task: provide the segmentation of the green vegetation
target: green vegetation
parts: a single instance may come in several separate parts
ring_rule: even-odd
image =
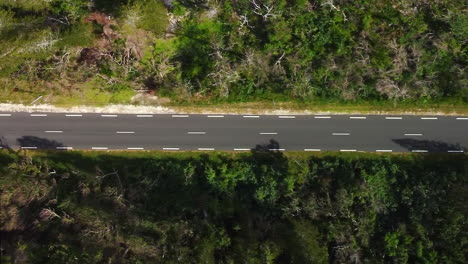
[[[1,263],[366,263],[466,263],[468,250],[468,209],[466,205],[468,176],[468,155],[423,155],[329,154],[281,153],[265,151],[260,147],[250,153],[236,154],[204,153],[118,152],[111,153],[81,152],[24,152],[0,151],[0,215]]]
[[[18,1],[0,0],[0,101],[28,102],[33,95],[47,95],[44,101],[58,104],[73,96],[86,94],[88,89],[97,89],[103,94],[127,91],[127,95],[136,90],[171,99],[173,104],[196,104],[208,102],[214,104],[267,101],[300,103],[308,106],[316,103],[345,104],[351,102],[357,105],[410,105],[414,102],[424,108],[431,108],[435,105],[456,105],[466,109],[468,98],[467,60],[468,12],[465,0],[422,1],[412,0],[357,0],[353,1],[333,0],[230,0],[226,1],[190,0],[169,1],[151,0],[84,0]],[[130,103],[130,96],[117,96],[119,102]],[[81,101],[88,104],[101,104],[90,97]],[[104,83],[90,88],[97,77]]]

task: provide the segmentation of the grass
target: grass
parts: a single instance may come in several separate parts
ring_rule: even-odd
[[[123,150],[103,151],[79,150],[66,151],[44,150],[21,150],[40,160],[46,160],[52,157],[57,161],[60,161],[79,164],[85,169],[94,170],[96,162],[115,159],[128,159],[129,162],[133,161],[138,165],[139,160],[143,158],[158,159],[164,157],[179,160],[183,160],[193,158],[202,158],[219,156],[232,157],[241,157],[251,155],[251,152],[243,152],[225,151],[227,152],[213,151],[208,153],[199,151],[180,151],[176,152],[160,151],[127,151]],[[281,152],[279,153],[294,162],[294,158],[321,157],[341,157],[346,159],[363,158],[372,158],[389,157],[405,159],[410,159],[419,157],[422,155],[435,159],[452,157],[454,160],[457,157],[468,158],[468,153],[458,155],[443,153],[431,153],[427,154],[409,153],[374,153],[368,152],[345,153],[337,151],[335,152],[296,152],[293,151],[289,152]],[[0,151],[2,159],[12,156]]]
[[[61,107],[68,107],[85,105],[88,106],[105,106],[111,104],[130,104],[132,96],[136,95],[132,89],[124,89],[113,92],[100,88],[104,86],[101,79],[96,78],[81,84],[74,84],[73,88],[65,89],[56,89],[55,86],[60,84],[55,84],[53,88],[47,88],[46,84],[35,87],[30,87],[26,81],[15,81],[15,83],[9,82],[5,79],[0,81],[0,103],[16,103],[29,105],[34,100],[40,96],[44,97],[36,103],[39,104],[48,104]]]
[[[402,101],[361,101],[349,102],[334,100],[328,100],[321,99],[311,102],[285,101],[276,102],[272,101],[245,102],[239,103],[215,103],[205,102],[185,103],[181,104],[171,103],[166,104],[165,106],[174,108],[182,112],[193,112],[197,113],[208,112],[229,112],[240,113],[244,112],[255,113],[262,113],[266,110],[271,111],[285,110],[293,113],[308,112],[315,113],[320,112],[343,113],[380,114],[386,113],[403,114],[431,114],[439,114],[468,115],[468,103],[455,100],[433,101],[425,102],[416,100]]]

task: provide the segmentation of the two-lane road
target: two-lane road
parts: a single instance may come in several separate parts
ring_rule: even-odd
[[[89,149],[104,150],[108,149],[153,150],[210,150],[247,151],[259,145],[272,149],[292,151],[358,151],[381,152],[450,152],[457,153],[468,151],[468,117],[458,116],[402,116],[348,115],[284,116],[270,115],[266,116],[246,115],[202,115],[110,114],[67,113],[0,113],[0,133],[1,147],[33,149]]]

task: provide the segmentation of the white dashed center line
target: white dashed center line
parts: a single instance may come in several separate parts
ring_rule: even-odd
[[[224,118],[224,115],[209,115],[206,117],[211,118]]]
[[[261,132],[258,134],[263,135],[276,135],[279,133],[273,132]]]
[[[175,148],[165,147],[167,148],[163,148],[163,150],[180,150],[180,148]]]
[[[331,116],[314,116],[315,119],[331,119]]]
[[[32,114],[29,116],[34,117],[47,117],[47,114]]]
[[[278,116],[278,118],[283,119],[293,119],[296,117],[294,116]]]
[[[205,132],[187,132],[187,134],[194,135],[203,135],[207,133]]]
[[[400,117],[387,117],[384,119],[391,120],[400,120],[404,118]]]
[[[304,151],[314,152],[318,152],[322,150],[320,149],[304,149]]]
[[[424,135],[419,133],[413,134],[409,133],[407,134],[403,134],[406,136],[422,136]]]
[[[352,119],[365,119],[368,117],[358,116],[352,116],[348,118]]]
[[[349,133],[332,133],[333,136],[348,136],[351,134]]]
[[[382,149],[380,150],[376,150],[376,152],[391,152],[394,150],[390,150]]]
[[[92,150],[106,150],[109,148],[107,147],[92,147]]]
[[[135,134],[135,132],[133,131],[118,131],[115,133],[120,134]]]
[[[259,118],[259,116],[247,115],[245,116],[242,117],[244,118]]]
[[[138,147],[129,147],[131,148],[127,148],[127,150],[144,150],[144,148]]]
[[[45,133],[63,133],[63,131],[45,131]]]
[[[439,118],[435,117],[422,117],[419,119],[424,120],[436,120]]]
[[[173,118],[187,118],[190,116],[188,115],[172,115]]]
[[[64,116],[69,117],[82,117],[82,115],[80,114],[67,114]]]
[[[118,115],[114,115],[104,114],[105,115],[101,115],[101,117],[109,117],[113,118],[118,117]]]
[[[0,117],[10,117],[13,115],[9,114],[0,114]]]
[[[138,118],[151,118],[154,116],[152,115],[137,115]]]
[[[427,150],[412,150],[412,152],[421,153],[425,153],[429,151]]]
[[[213,148],[198,148],[199,151],[212,151],[216,149]]]

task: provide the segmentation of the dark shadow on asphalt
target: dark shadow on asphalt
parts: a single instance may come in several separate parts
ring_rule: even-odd
[[[274,152],[278,152],[278,149],[280,149],[280,143],[273,139],[270,139],[269,143],[263,144],[257,144],[255,148],[251,149],[251,152],[255,154],[256,153],[265,153]]]
[[[51,140],[34,136],[25,136],[18,138],[17,141],[21,147],[37,147],[37,149],[55,149],[58,147],[66,147],[65,145],[61,143],[54,140]]]
[[[1,139],[0,137],[0,147],[4,149],[10,149],[9,144],[8,144],[6,139],[2,137]]]
[[[453,144],[440,141],[428,140],[422,140],[403,138],[398,139],[393,139],[394,142],[405,148],[410,151],[415,150],[426,150],[430,152],[438,152],[459,151],[467,151],[467,148],[458,144]]]
[[[276,170],[286,173],[285,169],[287,168],[287,159],[284,155],[282,151],[279,150],[280,146],[279,142],[271,138],[268,143],[262,144],[257,144],[255,148],[251,149],[252,158],[255,164],[262,164],[267,165]]]

